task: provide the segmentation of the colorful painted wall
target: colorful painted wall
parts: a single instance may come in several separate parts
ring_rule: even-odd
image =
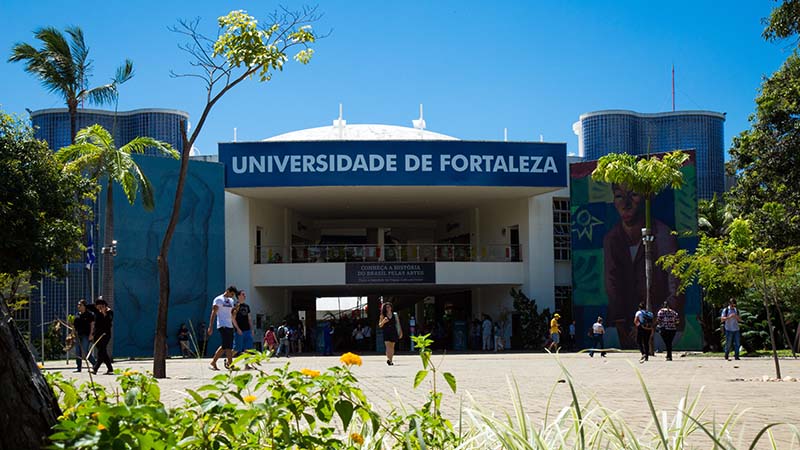
[[[115,259],[115,292],[114,357],[133,356],[152,356],[154,334],[158,302],[158,272],[156,262],[161,242],[169,220],[178,177],[179,161],[160,157],[141,156],[136,159],[152,183],[155,193],[155,208],[152,212],[144,211],[139,197],[133,206],[129,206],[121,189],[116,188],[114,194],[115,238],[118,242],[118,253]],[[212,298],[225,290],[224,215],[224,167],[218,163],[190,161],[179,222],[175,232],[169,254],[171,289],[168,323],[169,354],[175,356],[180,354],[176,337],[180,324],[192,322],[197,330],[199,322],[208,321]],[[218,345],[216,333],[208,346]]]
[[[592,181],[591,174],[598,162],[588,161],[570,165],[572,229],[573,314],[576,321],[577,333],[584,347],[591,345],[588,333],[598,316],[603,318],[606,329],[605,347],[634,348],[633,320],[639,302],[645,302],[646,289],[645,284],[644,249],[641,243],[641,229],[644,223],[644,199],[623,187]],[[694,250],[697,244],[697,202],[695,153],[690,151],[691,159],[683,166],[684,186],[678,190],[667,190],[656,196],[652,203],[651,213],[653,219],[654,253],[656,257],[683,249]],[[652,310],[657,311],[665,301],[680,313],[679,331],[674,341],[675,349],[702,349],[702,334],[698,319],[701,309],[700,291],[695,285],[683,293],[677,292],[678,281],[656,265],[654,269]]]

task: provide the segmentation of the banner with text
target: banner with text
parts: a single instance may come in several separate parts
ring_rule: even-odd
[[[436,282],[435,271],[435,263],[389,262],[366,262],[362,263],[346,263],[346,284],[432,284]]]
[[[304,142],[256,142],[219,144],[219,161],[225,165],[226,187],[343,186],[484,186],[543,187],[567,187],[566,145],[562,143],[476,142],[464,141],[308,141]]]

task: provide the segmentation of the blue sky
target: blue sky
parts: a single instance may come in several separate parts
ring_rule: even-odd
[[[291,62],[266,85],[251,79],[236,88],[215,108],[197,144],[202,154],[216,153],[216,142],[232,140],[234,126],[241,140],[257,140],[288,131],[331,124],[342,102],[347,123],[382,123],[407,126],[418,116],[418,105],[423,102],[428,129],[468,140],[500,140],[506,127],[510,139],[566,142],[571,153],[578,149],[571,127],[581,113],[602,109],[633,109],[644,113],[671,110],[670,69],[675,64],[677,109],[705,109],[726,112],[726,142],[746,128],[762,77],[775,71],[790,52],[789,43],[770,44],[761,40],[761,20],[777,4],[769,0],[713,2],[675,0],[667,2],[623,1],[459,1],[412,2],[332,1],[318,5],[324,16],[314,29],[333,32],[316,45],[316,55],[308,67]],[[120,110],[153,107],[185,110],[196,120],[206,93],[197,80],[169,78],[170,68],[180,72],[188,68],[188,57],[177,49],[180,37],[166,29],[180,18],[202,18],[201,27],[214,36],[217,17],[233,9],[244,9],[263,20],[279,3],[267,2],[189,1],[85,2],[3,0],[0,4],[0,84],[0,108],[13,113],[64,106],[60,98],[41,89],[38,81],[24,72],[23,65],[5,62],[14,42],[35,43],[31,33],[39,26],[82,26],[95,64],[92,85],[104,83],[126,56],[134,60],[137,75],[121,89]],[[290,1],[281,4],[296,9],[305,3]]]

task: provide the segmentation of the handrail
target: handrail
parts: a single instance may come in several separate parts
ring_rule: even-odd
[[[381,246],[368,244],[316,244],[281,246],[254,246],[254,264],[337,262],[441,262],[445,261],[456,262],[521,262],[521,245],[485,245],[478,247],[469,244],[429,243],[417,243],[413,244],[385,244]]]

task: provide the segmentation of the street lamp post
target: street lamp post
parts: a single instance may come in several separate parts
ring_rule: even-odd
[[[642,236],[642,240],[645,250],[646,299],[646,310],[651,312],[651,287],[653,271],[652,252],[652,246],[654,239],[654,237],[650,228],[641,228]]]

